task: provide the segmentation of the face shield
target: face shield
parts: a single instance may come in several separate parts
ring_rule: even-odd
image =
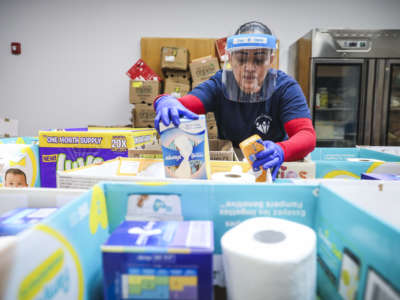
[[[268,100],[275,90],[276,74],[276,70],[270,68],[276,45],[276,39],[274,36],[265,34],[241,34],[232,36],[227,39],[227,44],[226,48],[229,58],[230,67],[224,67],[222,78],[223,91],[226,98],[232,101],[246,103],[264,102]]]

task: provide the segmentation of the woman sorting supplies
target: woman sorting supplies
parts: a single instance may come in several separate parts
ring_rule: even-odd
[[[179,117],[185,117],[191,119],[197,119],[199,114],[210,112],[214,113],[218,129],[218,138],[230,140],[236,148],[240,142],[257,133],[262,138],[261,142],[266,149],[256,154],[256,159],[253,163],[253,170],[261,167],[265,169],[271,168],[274,180],[283,161],[294,161],[302,159],[316,147],[316,137],[307,103],[303,93],[298,83],[284,72],[271,68],[276,48],[276,40],[267,26],[259,22],[252,21],[241,25],[234,35],[228,38],[226,47],[230,68],[225,67],[206,81],[198,85],[188,94],[178,99],[169,95],[160,95],[155,99],[154,106],[156,112],[155,127],[158,131],[160,122],[167,126],[171,122],[176,126],[180,124]]]

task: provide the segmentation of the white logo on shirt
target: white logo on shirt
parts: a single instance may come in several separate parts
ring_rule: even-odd
[[[271,117],[265,114],[261,114],[263,115],[258,116],[255,121],[255,125],[258,131],[259,131],[265,135],[269,130],[272,119]]]

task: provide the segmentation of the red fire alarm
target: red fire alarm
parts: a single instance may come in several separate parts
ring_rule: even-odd
[[[11,45],[11,53],[14,55],[20,55],[21,53],[21,44],[17,42],[12,42]]]

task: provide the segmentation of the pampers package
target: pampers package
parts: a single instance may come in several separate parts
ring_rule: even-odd
[[[161,141],[166,177],[202,179],[208,179],[210,176],[210,165],[208,139],[206,121],[204,115],[200,115],[198,120],[191,120],[183,118],[180,119],[180,123],[178,127],[171,123],[169,126],[166,126],[160,121],[160,129]]]
[[[156,137],[156,131],[153,129],[134,129],[130,131],[129,130],[79,131],[39,131],[39,151],[40,157],[41,181],[42,187],[56,187],[56,172],[73,169],[86,166],[91,164],[98,163],[115,158],[119,156],[128,157],[128,149],[148,143],[152,142]]]
[[[212,283],[213,279],[212,255],[213,251],[213,226],[211,221],[166,221],[162,222],[136,221],[124,221],[119,227],[115,229],[107,241],[102,247],[105,299],[175,299],[189,300],[212,299],[213,295]]]
[[[57,210],[57,208],[16,208],[0,216],[0,236],[9,235],[14,235],[27,229],[38,223],[51,214]]]
[[[0,144],[0,186],[9,186],[32,187],[40,187],[39,154],[39,148],[37,144],[26,144],[7,143],[3,144]]]

